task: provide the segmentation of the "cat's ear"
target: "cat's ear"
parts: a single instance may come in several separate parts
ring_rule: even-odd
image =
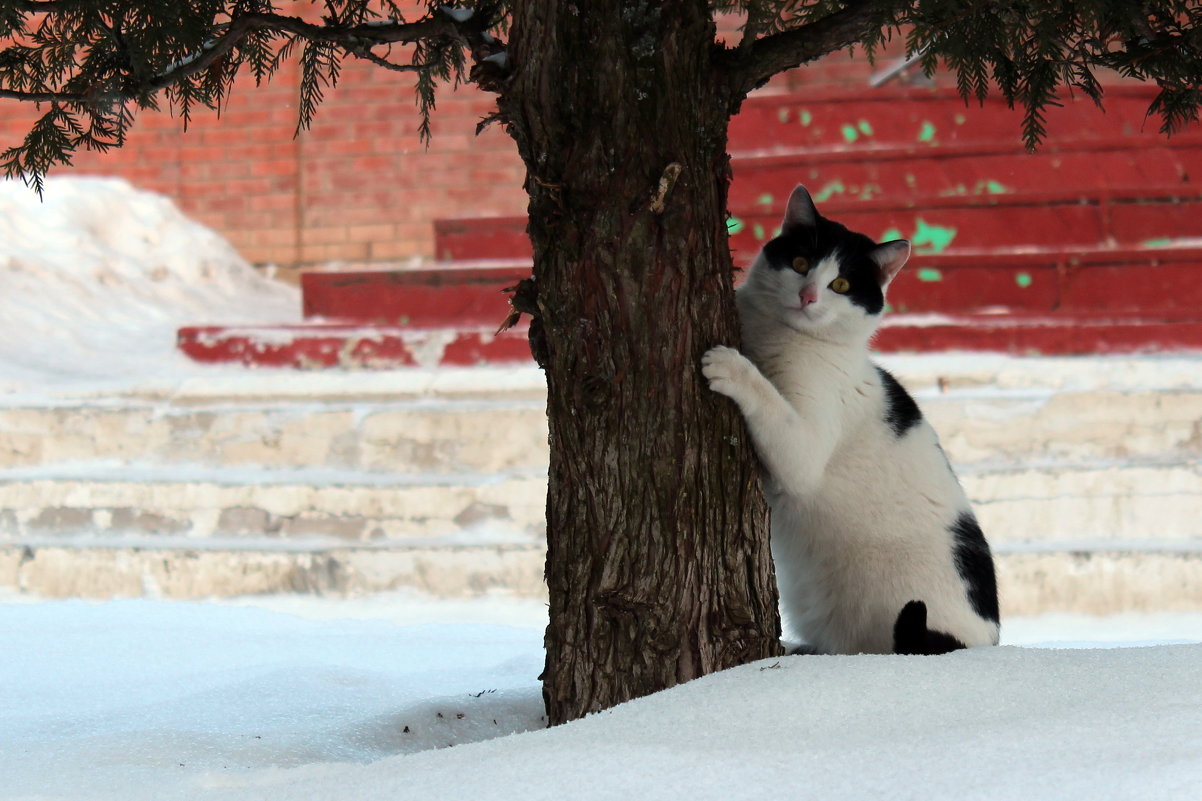
[[[809,193],[803,185],[798,184],[792,192],[788,201],[781,229],[782,233],[786,233],[795,228],[812,228],[816,227],[818,215],[815,205]]]
[[[880,244],[869,253],[870,258],[876,263],[879,269],[879,277],[882,288],[887,287],[896,276],[909,258],[911,251],[911,246],[908,240],[900,239]]]

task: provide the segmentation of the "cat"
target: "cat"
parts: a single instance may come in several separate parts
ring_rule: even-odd
[[[992,553],[933,430],[910,395],[890,373],[872,363],[867,351],[885,305],[884,292],[910,256],[910,242],[900,239],[879,244],[819,214],[809,193],[800,184],[789,197],[780,234],[765,244],[736,294],[744,352],[721,345],[707,351],[701,368],[711,390],[731,398],[739,406],[765,471],[764,490],[771,509],[771,541],[786,629],[807,644],[799,652],[834,654],[875,653],[934,654],[999,642],[999,610]]]

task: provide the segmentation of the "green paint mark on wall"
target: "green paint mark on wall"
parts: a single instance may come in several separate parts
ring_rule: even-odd
[[[765,231],[762,225],[757,223],[753,227],[753,235],[757,241],[763,241],[765,238]]]
[[[956,114],[954,117],[955,124],[960,125],[964,124],[966,121],[965,115],[961,114]]]
[[[895,228],[890,228],[883,233],[880,238],[879,242],[886,242],[904,238],[901,231]]]
[[[853,125],[849,124],[844,124],[841,128],[842,134],[846,142],[851,143],[856,141],[859,137],[859,133]]]
[[[1171,245],[1173,241],[1171,238],[1165,237],[1159,237],[1145,240],[1140,243],[1140,246],[1146,248],[1154,248],[1165,247]]]
[[[939,226],[926,223],[921,217],[915,220],[915,231],[910,241],[920,253],[941,253],[950,245],[957,233],[957,229],[950,227]]]
[[[1033,282],[1033,278],[1029,273],[1023,272],[1016,273],[1015,280],[1016,284],[1021,288],[1027,288],[1031,286]]]
[[[743,231],[745,227],[744,221],[734,216],[728,218],[727,223],[728,235],[736,235]]]
[[[757,201],[760,205],[768,206],[772,206],[774,203],[774,196],[768,193],[765,193],[760,195]]]
[[[889,313],[893,311],[893,307],[890,303],[886,302],[883,308],[884,313]]]
[[[779,122],[784,123],[788,121],[789,115],[789,108],[783,107],[778,110],[778,118]]]
[[[836,180],[827,184],[821,189],[813,195],[813,200],[818,203],[826,201],[836,194],[841,194],[846,191],[845,187],[840,180]]]
[[[917,276],[920,281],[927,282],[938,282],[942,280],[942,276],[941,271],[935,268],[924,267],[918,269]]]
[[[799,114],[799,121],[802,126],[809,126],[813,120],[813,116],[809,111],[805,110],[801,110]]]
[[[923,121],[918,137],[918,141],[923,142],[934,142],[936,131],[934,124],[929,121]]]
[[[874,132],[869,122],[865,120],[860,120],[857,125],[859,131],[866,136],[871,136]]]
[[[869,200],[877,194],[881,193],[883,191],[881,186],[877,184],[865,184],[860,191],[860,199],[865,200]]]

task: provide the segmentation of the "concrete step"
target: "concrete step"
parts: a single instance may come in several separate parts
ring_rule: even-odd
[[[545,549],[540,545],[476,545],[439,548],[396,546],[385,548],[344,548],[298,552],[276,550],[155,547],[102,547],[18,546],[0,544],[0,586],[43,597],[144,597],[189,599],[275,593],[309,593],[327,595],[356,595],[410,588],[438,597],[462,597],[499,589],[525,597],[546,598],[543,576]],[[1007,616],[1070,612],[1102,615],[1138,611],[1202,610],[1202,550],[1153,551],[1138,549],[1047,551],[998,549],[996,553],[1003,625]]]
[[[177,544],[133,546],[0,545],[0,586],[42,597],[67,598],[141,597],[187,599],[282,593],[353,595],[410,588],[437,597],[460,597],[501,590],[527,597],[540,597],[546,594],[543,578],[545,545],[540,543],[495,545],[343,547],[303,550],[245,547],[207,548]]]
[[[382,543],[443,539],[453,544],[463,538],[528,542],[545,529],[546,474],[436,474],[407,477],[332,471],[193,470],[94,465],[0,471],[0,541],[15,543],[153,542],[157,537],[219,544],[234,539],[264,539],[308,547],[345,543]],[[1046,462],[1028,466],[960,466],[959,476],[991,541],[999,544],[1092,547],[1134,542],[1186,543],[1202,539],[1202,464],[1191,462],[1097,463],[1084,467],[1069,463]]]
[[[278,470],[133,466],[121,464],[99,464],[0,471],[0,540],[26,544],[47,542],[87,544],[127,540],[137,542],[161,538],[220,544],[241,539],[276,541],[306,548],[343,543],[380,544],[397,541],[461,538],[527,542],[543,533],[546,498],[546,474],[432,474],[408,476],[328,470]]]
[[[1000,545],[1021,546],[1100,548],[1113,547],[1116,543],[1185,544],[1202,540],[1202,466],[1196,459],[1182,462],[1143,463],[1127,461],[1079,466],[1073,463],[1051,462],[1027,466],[959,466],[958,476],[990,541]]]
[[[462,371],[458,387],[447,373],[422,384],[426,371],[406,370],[348,377],[321,373],[246,374],[242,382],[205,379],[162,396],[113,399],[8,400],[0,406],[0,468],[51,468],[55,466],[122,463],[165,469],[178,467],[314,469],[398,475],[545,472],[548,457],[545,383],[539,369],[474,368]],[[938,430],[950,458],[960,466],[1058,461],[1081,464],[1098,460],[1202,460],[1202,362],[1190,358],[1018,359],[985,355],[949,357],[890,355],[882,360],[910,389]]]
[[[53,407],[0,407],[0,468],[108,462],[157,466],[190,465],[228,468],[258,467],[290,470],[313,468],[407,475],[434,473],[485,473],[545,469],[547,462],[547,430],[545,400],[435,400],[387,404],[354,402],[211,405],[136,404],[128,406],[76,405]]]
[[[407,370],[383,373],[219,372],[137,389],[124,396],[4,397],[0,411],[0,585],[45,595],[196,597],[284,591],[351,593],[410,587],[445,596],[497,589],[540,595],[546,454],[545,391],[541,371],[528,369]],[[1202,508],[1202,372],[1197,358],[1017,358],[967,353],[962,356],[887,355],[882,361],[910,388],[940,433],[999,555],[1004,608],[1009,615],[1064,610],[1104,613],[1126,609],[1200,608],[1202,536],[1197,510]]]
[[[428,472],[491,472],[542,467],[546,464],[545,390],[540,370],[529,368],[515,371],[473,369],[476,390],[404,394],[405,382],[414,378],[409,372],[356,376],[357,390],[326,382],[330,394],[311,382],[322,375],[285,373],[270,381],[223,385],[213,380],[162,398],[132,398],[122,402],[69,400],[50,405],[18,402],[0,408],[0,468],[118,460],[147,463],[299,468],[314,467],[409,474]],[[1151,458],[1202,455],[1202,373],[1195,358],[1015,359],[985,356],[955,358],[893,355],[883,361],[914,392],[956,463],[996,460]],[[372,380],[383,394],[375,395],[364,388],[364,379]],[[287,378],[296,379],[297,394],[288,394]]]

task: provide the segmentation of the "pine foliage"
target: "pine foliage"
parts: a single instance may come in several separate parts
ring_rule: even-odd
[[[238,75],[249,72],[257,85],[268,81],[289,57],[299,58],[298,132],[309,126],[327,90],[336,84],[345,57],[364,59],[388,69],[417,73],[418,104],[423,116],[422,135],[427,137],[437,82],[466,80],[465,50],[480,33],[495,24],[503,8],[500,2],[479,2],[480,12],[461,22],[453,0],[428,0],[417,15],[405,13],[395,1],[329,0],[312,4],[312,12],[301,17],[280,14],[272,0],[32,0],[13,2],[0,0],[0,105],[22,100],[37,103],[42,112],[23,142],[0,152],[0,167],[7,177],[23,177],[40,192],[44,175],[55,164],[68,163],[79,149],[104,150],[122,145],[137,110],[158,108],[162,96],[187,126],[198,108],[220,112]]]
[[[301,17],[281,15],[272,0],[0,0],[0,98],[38,103],[43,112],[23,141],[0,152],[0,165],[8,177],[21,176],[39,189],[46,171],[81,149],[103,150],[121,145],[138,109],[157,108],[162,96],[187,125],[197,108],[220,111],[238,75],[250,74],[256,83],[267,82],[288,58],[300,59],[298,131],[309,125],[347,57],[367,60],[385,69],[414,73],[422,136],[427,137],[438,83],[473,80],[490,90],[502,90],[497,70],[482,61],[502,48],[509,0],[424,0],[418,14],[407,14],[395,0],[321,0]],[[929,74],[943,64],[953,71],[962,96],[979,100],[994,91],[1025,110],[1022,137],[1033,149],[1046,134],[1045,112],[1065,90],[1080,91],[1101,104],[1100,68],[1156,84],[1160,88],[1149,110],[1168,134],[1197,121],[1202,97],[1202,2],[1195,0],[759,0],[709,0],[713,11],[742,17],[742,39],[728,49],[716,48],[716,76],[727,75],[739,96],[777,72],[858,43],[872,56],[894,37],[903,36],[907,50]]]

